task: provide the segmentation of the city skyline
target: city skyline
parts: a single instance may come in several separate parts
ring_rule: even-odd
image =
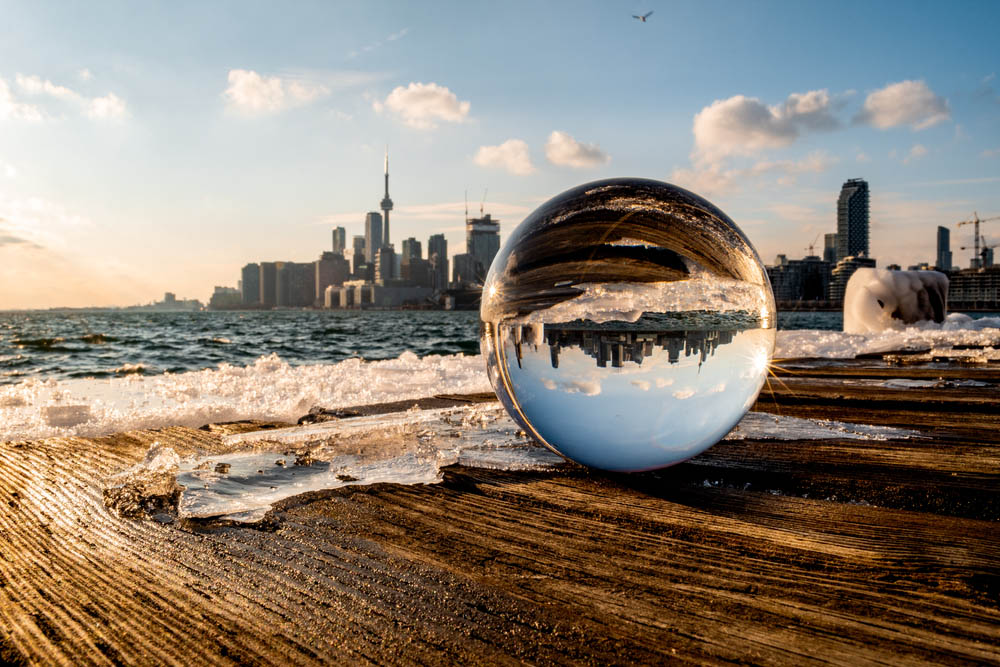
[[[307,3],[283,11],[264,4],[136,7],[116,2],[87,6],[8,2],[0,53],[0,308],[127,305],[148,302],[168,291],[205,300],[215,285],[231,285],[238,267],[265,256],[311,262],[339,225],[353,238],[385,192],[374,179],[388,143],[393,153],[392,241],[444,234],[452,256],[464,251],[464,191],[475,211],[487,190],[486,209],[504,222],[501,241],[540,203],[575,185],[600,178],[631,175],[676,183],[708,198],[734,219],[764,258],[802,255],[816,235],[836,229],[835,193],[843,180],[860,176],[871,184],[870,254],[882,265],[934,262],[936,227],[950,228],[955,265],[968,266],[971,228],[953,226],[959,220],[1000,215],[1000,91],[995,64],[983,57],[1000,9],[990,3],[951,12],[934,3],[885,4],[847,3],[840,12],[793,4],[675,3],[640,23],[629,16],[655,8],[594,4],[484,6],[458,3],[441,9],[448,26],[403,3],[336,7]],[[987,223],[981,233],[992,244],[1000,237],[999,223]]]

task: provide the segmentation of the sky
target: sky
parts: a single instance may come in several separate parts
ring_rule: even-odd
[[[993,2],[844,2],[840,3],[663,1],[406,3],[402,2],[0,2],[0,309],[124,305],[154,301],[168,291],[205,301],[215,285],[236,287],[241,265],[258,261],[312,261],[331,246],[331,228],[344,225],[349,237],[362,234],[364,213],[380,205],[384,147],[389,146],[392,241],[446,233],[451,255],[464,250],[464,199],[501,219],[502,239],[539,204],[575,185],[607,177],[636,176],[674,182],[713,201],[743,229],[767,264],[780,252],[797,259],[836,227],[836,198],[846,178],[865,178],[871,187],[871,250],[881,266],[934,261],[936,225],[950,226],[955,263],[967,267],[973,235],[959,220],[1000,215],[1000,54],[995,44],[1000,4]],[[982,225],[987,242],[1000,242],[1000,220]],[[653,11],[645,24],[631,17]]]

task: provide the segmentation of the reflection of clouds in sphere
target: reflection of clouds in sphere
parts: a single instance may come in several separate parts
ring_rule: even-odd
[[[483,341],[491,382],[513,418],[547,446],[581,463],[612,470],[641,470],[671,465],[699,453],[725,435],[753,403],[763,383],[774,342],[774,302],[763,268],[748,241],[725,215],[697,196],[668,184],[631,179],[619,179],[583,185],[546,203],[520,224],[497,256],[486,280],[481,311]]]

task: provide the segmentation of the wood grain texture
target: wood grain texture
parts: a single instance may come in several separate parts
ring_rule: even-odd
[[[202,429],[172,428],[91,439],[67,438],[0,444],[0,661],[18,664],[311,664],[323,662],[424,664],[601,663],[923,664],[999,664],[1000,651],[1000,432],[996,410],[954,408],[997,399],[996,386],[939,388],[933,396],[837,384],[838,369],[818,369],[759,401],[758,410],[920,427],[928,437],[894,441],[725,441],[684,465],[644,475],[604,475],[569,464],[541,474],[452,467],[440,485],[351,487],[288,498],[255,527],[209,521],[164,523],[119,518],[104,506],[100,488],[111,475],[139,461],[154,440],[184,453],[223,451],[222,434],[262,428],[262,423],[218,425]]]

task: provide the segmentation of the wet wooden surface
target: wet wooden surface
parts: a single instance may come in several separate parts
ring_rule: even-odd
[[[110,476],[140,460],[154,440],[184,453],[221,450],[221,434],[261,427],[259,423],[146,431],[92,439],[70,438],[0,445],[0,659],[16,664],[106,664],[515,663],[695,663],[1000,664],[1000,373],[994,368],[895,367],[864,362],[781,371],[755,409],[778,414],[882,424],[920,430],[925,437],[897,440],[727,440],[686,464],[644,475],[605,475],[569,465],[545,472],[520,473],[451,467],[440,485],[350,487],[283,500],[259,526],[120,518],[105,507],[100,488]],[[912,379],[941,380],[938,386],[899,388],[879,382]]]

